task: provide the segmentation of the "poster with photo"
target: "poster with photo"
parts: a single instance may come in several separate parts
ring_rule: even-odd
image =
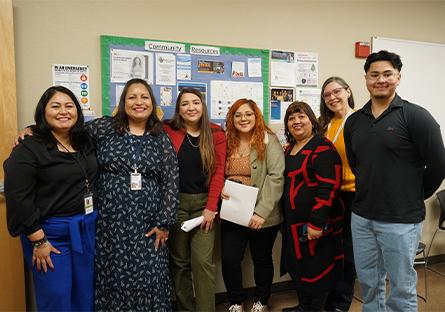
[[[124,83],[130,79],[135,78],[145,79],[149,84],[153,84],[153,53],[144,51],[139,51],[116,49],[111,49],[110,54],[110,80],[114,83]]]
[[[200,73],[219,74],[223,74],[224,72],[224,62],[216,61],[198,60],[198,72]]]
[[[283,123],[286,110],[290,104],[294,101],[295,97],[295,88],[270,88],[270,100],[271,98],[270,107],[270,123]]]

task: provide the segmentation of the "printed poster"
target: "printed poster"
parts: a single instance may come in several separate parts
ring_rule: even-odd
[[[198,60],[198,72],[202,73],[219,74],[223,74],[224,72],[224,62],[216,61]]]
[[[174,54],[164,53],[156,53],[156,85],[176,85],[176,57]]]
[[[177,79],[180,80],[191,80],[191,55],[189,54],[178,54],[177,57]]]
[[[71,90],[76,96],[80,103],[82,108],[87,116],[94,114],[90,106],[90,99],[89,95],[90,91],[90,84],[89,65],[78,65],[56,64],[52,64],[52,71],[53,85],[60,85],[65,87]]]
[[[271,85],[274,86],[284,86],[291,87],[295,86],[295,64],[294,62],[295,56],[294,52],[272,50],[271,53],[270,73]]]
[[[296,52],[296,68],[295,66],[296,73],[296,86],[303,87],[318,87],[318,54],[309,52]]]
[[[138,78],[146,80],[148,84],[153,84],[153,53],[144,51],[138,51],[115,49],[110,49],[110,78],[112,83],[124,83],[133,78]]]

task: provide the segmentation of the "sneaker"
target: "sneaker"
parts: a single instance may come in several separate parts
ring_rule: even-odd
[[[253,306],[252,307],[251,312],[265,312],[266,310],[267,305],[266,307],[266,305],[262,305],[262,304],[259,300],[258,302],[254,302]]]
[[[243,307],[243,305],[240,305],[234,304],[229,307],[229,312],[244,312]]]

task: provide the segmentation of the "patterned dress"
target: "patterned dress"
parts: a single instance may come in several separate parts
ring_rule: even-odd
[[[96,291],[95,302],[97,311],[170,311],[170,285],[168,255],[168,249],[164,246],[156,252],[154,248],[155,234],[148,238],[144,235],[155,226],[167,229],[175,223],[178,203],[178,171],[176,155],[168,138],[164,132],[157,136],[146,134],[142,136],[135,136],[127,132],[123,135],[118,135],[111,126],[111,117],[102,117],[86,125],[95,143],[98,163],[100,169],[97,184],[97,193],[95,204],[98,210],[96,249]],[[130,189],[130,174],[136,164],[142,176],[142,190],[135,191]]]
[[[342,269],[343,255],[341,237],[342,226],[343,206],[337,197],[337,192],[341,184],[341,177],[342,171],[341,160],[332,143],[323,137],[316,135],[295,155],[290,155],[290,149],[286,152],[285,183],[283,197],[285,226],[286,230],[283,236],[283,251],[282,258],[284,267],[291,276],[297,288],[313,293],[325,292],[331,289],[334,281]],[[308,241],[307,236],[307,227],[324,231],[320,239]]]

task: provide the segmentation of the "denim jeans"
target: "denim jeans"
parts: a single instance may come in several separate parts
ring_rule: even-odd
[[[380,222],[361,217],[352,213],[352,231],[355,265],[362,292],[363,306],[363,311],[401,311],[405,312],[412,311],[417,311],[417,300],[416,291],[417,275],[413,265],[421,233],[421,223],[411,224]],[[390,281],[390,291],[385,303],[386,277],[387,273]]]

